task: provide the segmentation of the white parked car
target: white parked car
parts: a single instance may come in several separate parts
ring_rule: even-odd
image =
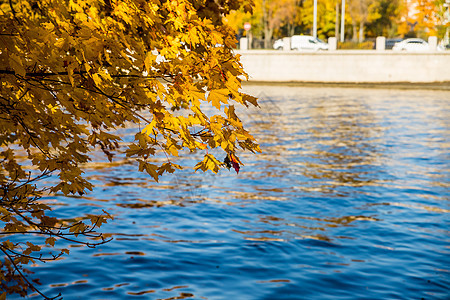
[[[328,44],[321,40],[307,35],[295,35],[291,37],[291,50],[307,51],[311,51],[328,50]],[[280,39],[275,41],[273,47],[278,50],[282,50],[284,46],[284,43],[282,39]]]
[[[429,49],[429,45],[425,40],[418,38],[409,38],[397,43],[393,46],[392,50],[401,51],[428,51]]]
[[[282,39],[279,39],[275,40],[275,41],[273,45],[273,48],[277,50],[283,50],[284,44],[283,40]]]

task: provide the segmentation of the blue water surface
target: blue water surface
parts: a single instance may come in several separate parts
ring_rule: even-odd
[[[239,174],[226,170],[218,174],[195,172],[188,168],[171,175],[165,175],[158,184],[148,176],[137,171],[137,164],[117,157],[110,165],[99,152],[94,162],[87,165],[85,175],[96,186],[92,192],[82,197],[51,196],[44,200],[55,205],[55,214],[62,218],[79,218],[106,210],[116,217],[100,229],[115,239],[94,249],[60,242],[55,246],[69,247],[71,254],[53,262],[33,264],[31,278],[40,277],[40,290],[50,296],[60,293],[68,299],[449,299],[450,269],[449,219],[450,207],[450,93],[445,91],[267,86],[245,86],[246,92],[259,97],[261,109],[240,109],[242,120],[259,141],[263,152],[259,154],[241,153],[243,165]],[[185,166],[193,166],[205,153],[182,155],[176,162]],[[132,139],[137,127],[119,131],[125,141]],[[165,161],[163,155],[155,161]],[[30,299],[40,298],[34,293]]]

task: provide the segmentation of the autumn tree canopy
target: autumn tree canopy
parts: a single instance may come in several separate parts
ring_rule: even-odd
[[[51,193],[82,194],[92,189],[92,185],[83,176],[83,164],[90,160],[90,152],[100,148],[111,161],[119,152],[135,160],[139,170],[147,173],[156,180],[166,172],[171,173],[182,167],[169,160],[171,156],[177,156],[180,150],[201,151],[205,156],[194,169],[217,171],[226,166],[239,169],[239,152],[246,150],[256,152],[259,148],[236,114],[235,105],[257,105],[255,98],[240,91],[241,82],[246,76],[237,56],[232,50],[236,43],[234,31],[222,21],[232,10],[252,11],[252,0],[11,0],[0,2],[0,250],[3,257],[0,275],[0,299],[8,293],[26,295],[31,284],[24,274],[23,266],[30,262],[54,259],[70,250],[60,249],[48,257],[42,256],[43,248],[57,247],[59,238],[92,246],[106,241],[94,229],[112,217],[106,212],[72,223],[51,216],[51,207],[39,201],[42,196]],[[142,130],[136,133],[134,142],[125,146],[113,131],[128,124],[139,124]],[[16,238],[31,233],[42,238],[41,245]],[[151,156],[163,152],[168,159],[160,165],[151,162]],[[57,177],[57,183],[50,187],[42,183],[42,179],[49,176]],[[223,155],[215,157],[207,149],[221,148]],[[206,114],[204,107],[209,104],[215,112]]]

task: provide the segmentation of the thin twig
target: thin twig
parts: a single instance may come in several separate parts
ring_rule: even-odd
[[[4,247],[0,247],[0,249],[7,257],[9,261],[10,261],[14,268],[19,274],[22,279],[28,284],[31,289],[35,291],[45,299],[48,300],[53,300],[59,298],[57,297],[61,297],[61,296],[60,292],[57,296],[51,298],[46,296],[45,294],[44,294],[31,283],[20,270],[20,269],[14,261],[14,260],[10,255],[10,254],[6,252],[3,248]]]

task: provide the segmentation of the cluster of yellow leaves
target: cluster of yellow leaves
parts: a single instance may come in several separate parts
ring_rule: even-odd
[[[93,226],[99,226],[112,216],[92,217],[90,226],[81,221],[67,225],[45,214],[51,208],[38,202],[44,191],[82,194],[93,187],[83,176],[83,165],[90,160],[89,152],[100,148],[110,160],[120,151],[137,161],[139,170],[147,173],[157,181],[165,172],[171,173],[182,167],[170,161],[169,156],[178,156],[181,150],[205,152],[205,157],[195,169],[218,171],[222,166],[219,160],[207,152],[209,148],[221,148],[226,153],[237,154],[240,150],[259,151],[259,148],[236,114],[234,105],[257,105],[255,97],[241,93],[241,81],[247,77],[237,57],[232,50],[236,43],[234,31],[223,22],[223,17],[242,6],[247,11],[251,10],[252,0],[167,0],[17,0],[1,2],[0,7],[0,218],[1,230],[10,234],[30,232],[36,230],[45,233],[44,245],[54,246],[58,237],[52,229],[64,228],[70,236],[84,235]],[[27,264],[33,252],[41,252],[41,246],[33,245],[26,247],[5,241],[0,248],[5,253],[14,253],[15,264]],[[143,130],[135,134],[135,142],[121,151],[119,137],[111,132],[130,123],[139,124]],[[37,189],[36,182],[50,174],[58,176],[59,181],[54,186]],[[157,165],[151,159],[159,150],[167,154],[167,162]],[[217,111],[209,115],[204,112],[203,105],[208,104]]]
[[[100,146],[110,159],[120,138],[105,132],[129,122],[148,122],[142,133],[152,138],[147,139],[137,136],[138,143],[131,145],[128,154],[146,159],[158,148],[176,156],[181,148],[202,149],[205,144],[212,148],[220,146],[226,151],[235,151],[236,141],[244,150],[257,150],[252,137],[243,129],[230,100],[241,104],[256,103],[254,98],[240,92],[241,76],[245,76],[237,56],[233,55],[231,48],[235,42],[232,30],[216,18],[226,7],[237,8],[236,2],[224,1],[222,6],[212,7],[208,1],[101,1],[58,1],[54,0],[32,1],[17,1],[10,7],[3,7],[1,18],[0,70],[2,78],[2,110],[0,144],[4,147],[16,142],[27,151],[29,160],[42,171],[58,171],[61,181],[52,191],[62,191],[66,194],[91,189],[90,184],[83,179],[80,164],[87,162],[92,146]],[[223,116],[207,117],[200,108],[201,101],[210,102],[215,108],[233,111]],[[202,127],[202,134],[192,131],[196,127]],[[145,118],[140,115],[145,111]]]
[[[445,16],[443,19],[442,17],[445,13],[444,0],[413,0],[408,2],[409,5],[405,7],[404,13],[405,13],[403,25],[403,29],[410,30],[412,29],[420,35],[420,33],[425,33],[429,36],[437,35],[437,31],[438,25],[445,24]],[[408,33],[407,31],[404,33]]]

